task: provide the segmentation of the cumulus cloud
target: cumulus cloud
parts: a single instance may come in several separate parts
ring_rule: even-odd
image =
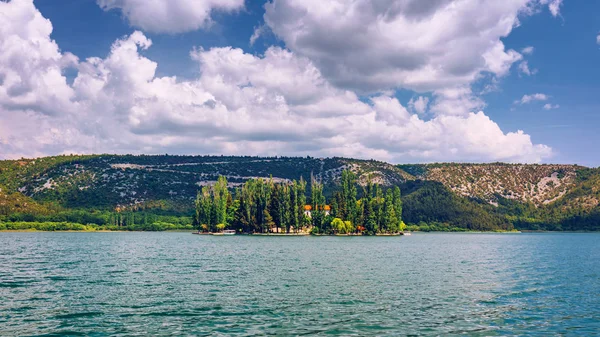
[[[560,105],[556,104],[554,105],[549,103],[547,104],[546,104],[542,107],[546,110],[551,110],[560,108]]]
[[[310,58],[279,47],[272,47],[259,57],[231,47],[192,50],[190,57],[197,62],[200,75],[192,80],[156,76],[157,63],[140,54],[141,50],[152,47],[152,41],[140,31],[118,39],[105,58],[92,57],[79,62],[69,54],[60,51],[50,37],[51,25],[35,8],[31,0],[15,0],[8,3],[0,3],[0,15],[20,11],[20,17],[0,27],[0,44],[10,46],[15,34],[19,36],[20,55],[34,55],[24,61],[38,66],[35,71],[23,70],[16,75],[10,72],[18,61],[0,56],[0,68],[5,76],[0,85],[0,157],[34,156],[70,152],[80,153],[105,152],[130,153],[188,153],[340,156],[380,159],[395,162],[464,160],[482,161],[538,162],[551,155],[551,148],[533,142],[523,131],[505,132],[483,112],[471,112],[484,105],[466,86],[441,89],[436,92],[436,102],[429,108],[436,114],[428,121],[411,112],[396,98],[385,93],[363,100],[351,89],[336,86]],[[20,83],[34,83],[27,88],[34,104],[23,104],[20,95],[3,94]],[[68,64],[77,67],[78,73],[72,84],[68,84],[62,72]],[[57,105],[44,101],[51,93],[65,106],[59,110],[45,111]],[[426,109],[426,98],[417,98],[410,109]],[[414,15],[428,15],[427,8],[412,8]],[[443,110],[457,113],[437,113]]]
[[[463,87],[453,88],[436,91],[434,95],[435,101],[430,105],[430,110],[437,115],[461,115],[466,116],[472,112],[480,110],[484,108],[486,104],[480,97],[474,95],[470,87],[464,86]]]
[[[424,114],[427,110],[429,102],[429,98],[424,96],[420,96],[416,99],[412,98],[409,102],[409,107],[413,110],[419,114]]]
[[[600,44],[600,34],[598,34],[596,38],[597,45],[598,44]]]
[[[545,94],[541,93],[537,93],[529,95],[525,95],[519,100],[517,100],[513,103],[518,104],[527,104],[536,101],[545,101],[549,99],[549,96]]]
[[[526,47],[520,52],[506,48],[502,39],[510,34],[514,28],[519,26],[521,17],[538,13],[543,8],[549,8],[554,16],[559,14],[561,0],[509,0],[503,1],[447,0],[426,1],[416,0],[384,0],[380,1],[358,0],[341,1],[331,0],[326,2],[311,0],[272,0],[265,5],[264,23],[293,51],[312,60],[322,73],[333,85],[366,94],[398,89],[406,89],[422,93],[431,93],[431,110],[438,115],[466,115],[486,106],[478,95],[495,90],[499,79],[508,74],[514,65],[518,63],[518,72],[529,76],[537,73],[522,56],[533,53],[534,47]],[[477,82],[485,88],[482,93],[472,93],[470,87]]]
[[[178,33],[196,30],[210,25],[211,21],[211,15],[213,11],[221,11],[230,12],[244,8],[244,0],[154,0],[150,1],[146,0],[97,0],[98,5],[105,10],[119,9],[132,25],[149,32],[166,33]]]
[[[22,109],[34,109],[50,115],[57,114],[61,111],[69,108],[69,102],[74,94],[61,72],[66,68],[76,66],[78,61],[76,57],[69,53],[61,53],[56,43],[49,38],[52,31],[52,24],[35,9],[32,0],[20,0],[9,2],[0,2],[0,16],[2,20],[0,27],[0,88],[0,104],[9,110]]]
[[[266,4],[265,22],[286,44],[290,49],[313,60],[326,77],[336,85],[367,92],[396,88],[402,88],[425,92],[465,86],[478,79],[483,71],[499,76],[506,75],[514,63],[522,59],[521,54],[505,47],[501,39],[509,34],[518,23],[518,16],[524,13],[530,0],[485,1],[459,0],[422,1],[418,0],[387,0],[375,2],[366,0],[340,1],[329,1],[325,7],[320,1],[290,0],[274,0]]]

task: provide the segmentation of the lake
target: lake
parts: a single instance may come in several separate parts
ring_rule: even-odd
[[[345,335],[370,336],[467,334],[472,335],[600,335],[600,234],[415,234],[405,237],[303,237],[201,236],[188,233],[41,233],[0,233],[0,336],[79,335],[106,336],[183,335],[205,336],[296,335]]]

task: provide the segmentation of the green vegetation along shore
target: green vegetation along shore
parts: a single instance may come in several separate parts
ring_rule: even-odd
[[[354,234],[371,235],[400,233],[407,227],[402,220],[402,204],[400,188],[396,186],[385,189],[381,186],[368,181],[359,197],[357,189],[357,176],[347,169],[341,172],[340,186],[327,201],[323,191],[323,184],[312,178],[310,184],[310,197],[306,198],[307,183],[303,180],[277,183],[270,179],[251,179],[230,193],[226,177],[220,176],[214,185],[203,187],[196,200],[196,212],[193,225],[200,231],[209,232],[220,232],[224,230],[233,230],[237,233],[303,233],[334,235],[339,234]]]
[[[600,169],[572,165],[472,164],[449,163],[394,166],[384,162],[343,158],[224,156],[120,155],[70,155],[51,157],[0,161],[0,222],[14,228],[14,223],[29,223],[34,227],[59,230],[62,225],[49,226],[34,223],[68,223],[122,230],[147,230],[193,227],[204,231],[201,225],[207,225],[211,231],[218,231],[217,224],[243,232],[294,231],[310,231],[325,234],[359,231],[366,234],[393,232],[404,222],[408,231],[509,231],[513,230],[552,231],[600,231]],[[208,186],[208,195],[223,176],[231,201],[225,201],[225,218],[199,221],[196,201],[199,191]],[[354,176],[357,204],[348,201],[348,186],[342,186],[342,173],[349,170]],[[401,221],[384,220],[389,201],[390,190],[395,217]],[[302,218],[306,204],[311,207],[309,220]],[[313,196],[312,180],[319,183],[320,192]],[[396,187],[402,192],[399,198],[393,198]],[[232,212],[239,206],[245,215]],[[300,182],[306,184],[299,194]]]
[[[147,225],[134,225],[124,226],[106,225],[84,224],[64,222],[0,222],[0,231],[82,231],[86,231],[90,232],[95,231],[159,231],[182,230],[192,230],[194,229],[192,225],[177,225],[166,223],[155,223]]]

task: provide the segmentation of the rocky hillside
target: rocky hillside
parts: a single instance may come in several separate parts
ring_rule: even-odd
[[[400,185],[404,202],[403,215],[407,222],[445,224],[472,229],[487,230],[501,228],[576,230],[600,230],[600,170],[571,165],[455,164],[404,165],[394,166],[384,162],[337,158],[239,157],[223,156],[173,156],[91,155],[87,156],[62,156],[12,161],[0,161],[0,218],[21,220],[46,215],[52,217],[56,214],[80,212],[105,219],[72,220],[88,222],[110,222],[116,210],[139,211],[163,216],[188,216],[192,214],[193,200],[201,187],[215,182],[220,175],[226,176],[230,187],[234,188],[253,178],[272,179],[277,182],[315,178],[324,184],[326,195],[331,193],[338,185],[342,170],[349,169],[356,173],[360,184],[364,185],[371,181],[385,186]]]
[[[130,156],[100,155],[98,156],[66,156],[42,158],[33,160],[5,161],[0,163],[0,184],[5,184],[8,191],[21,194],[39,201],[54,201],[66,207],[101,207],[105,208],[126,205],[141,205],[153,203],[159,200],[173,203],[190,205],[200,187],[214,183],[220,175],[227,177],[230,187],[235,187],[252,178],[265,178],[280,182],[302,179],[308,180],[314,177],[328,187],[336,185],[343,170],[349,169],[358,174],[360,184],[365,184],[370,180],[376,183],[391,186],[415,177],[394,166],[383,162],[336,158],[297,158],[275,157],[270,158],[252,157],[196,156]]]
[[[574,165],[531,165],[495,163],[493,164],[441,164],[419,165],[399,165],[402,169],[412,173],[420,179],[439,182],[459,195],[482,200],[497,206],[498,198],[510,199],[520,202],[530,202],[537,206],[548,205],[575,189],[578,183],[578,174],[586,168]]]

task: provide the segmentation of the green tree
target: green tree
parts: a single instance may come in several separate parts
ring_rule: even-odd
[[[233,225],[236,221],[236,217],[241,204],[240,200],[236,198],[236,199],[231,200],[227,208],[227,219],[226,223],[230,225]]]
[[[294,182],[293,184],[295,192],[294,191],[295,203],[295,232],[302,231],[303,229],[309,222],[304,213],[304,208],[306,204],[306,183],[301,176],[299,182]]]
[[[272,217],[273,222],[277,232],[279,232],[280,227],[284,226],[283,221],[284,223],[285,212],[284,207],[283,187],[279,184],[274,184],[272,188],[271,194],[271,198],[269,206],[269,212]]]
[[[363,199],[365,207],[364,213],[365,223],[364,228],[365,226],[366,234],[370,235],[374,235],[377,231],[377,215],[373,209],[373,202],[365,198]]]
[[[331,223],[331,226],[334,232],[334,233],[345,234],[345,230],[346,228],[343,220],[339,218],[334,218]]]
[[[227,181],[226,177],[220,176],[215,184],[212,189],[213,199],[213,203],[215,210],[215,224],[226,224],[227,220],[227,203],[229,196]]]
[[[323,194],[323,185],[319,182],[313,177],[311,180],[311,196],[312,210],[311,214],[312,224],[314,227],[318,227],[321,233],[327,232],[329,224],[325,224],[325,215],[324,210],[325,202],[325,198]]]
[[[292,206],[292,193],[291,195],[292,186],[285,184],[282,191],[283,196],[282,225],[285,229],[286,233],[289,233],[293,222],[292,218],[294,217],[295,213]]]
[[[334,232],[334,233],[343,234],[347,234],[351,233],[355,230],[354,229],[350,221],[343,221],[342,219],[338,218],[334,218],[331,222],[331,226]]]
[[[340,202],[340,212],[339,216],[344,219],[348,220],[354,223],[358,222],[357,221],[358,215],[357,199],[356,176],[352,171],[348,170],[343,170],[341,178],[341,185],[342,189],[339,204]]]
[[[393,189],[393,204],[394,210],[398,223],[402,222],[403,207],[403,203],[401,197],[401,191],[399,187],[395,186]]]
[[[210,188],[207,186],[205,186],[198,192],[195,204],[196,204],[196,210],[195,214],[197,221],[198,229],[205,230],[210,231],[212,223],[212,211],[213,207],[211,197]]]
[[[384,212],[383,231],[392,233],[397,232],[399,228],[399,223],[395,211],[394,207],[393,190],[388,189],[386,193],[385,199]]]
[[[269,212],[268,209],[266,209],[262,212],[264,213],[263,220],[264,218],[263,227],[263,232],[271,232],[272,228],[275,226],[275,222],[274,222],[272,217]]]

